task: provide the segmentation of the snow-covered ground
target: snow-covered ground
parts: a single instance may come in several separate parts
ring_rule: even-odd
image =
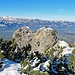
[[[75,49],[70,47],[69,47],[68,43],[64,41],[59,41],[59,46],[65,47],[67,47],[63,49],[62,55],[69,54],[73,52],[71,51]]]
[[[21,69],[20,63],[17,63],[9,60],[5,58],[3,61],[4,65],[3,63],[3,71],[0,72],[0,75],[27,75],[25,74],[20,74],[20,67]],[[59,46],[65,47],[63,46],[67,47],[63,49],[62,55],[69,54],[71,53],[74,48],[70,48],[67,42],[63,41],[59,41]],[[47,62],[43,63],[43,68],[46,68],[47,70],[47,65],[49,65],[49,61],[45,61]],[[36,66],[34,65],[40,61],[36,58],[32,64],[32,66]],[[39,66],[34,68],[33,70],[39,70],[40,64]]]
[[[4,65],[3,63],[3,69],[4,67],[3,71],[0,72],[0,75],[21,75],[20,72],[20,64],[18,63],[16,63],[5,58],[3,61]],[[24,75],[26,74],[21,74]]]

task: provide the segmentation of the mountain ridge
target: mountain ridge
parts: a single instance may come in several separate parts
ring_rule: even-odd
[[[0,37],[2,37],[6,39],[10,39],[12,36],[12,35],[16,29],[17,30],[19,28],[23,27],[21,26],[26,26],[30,27],[30,29],[34,32],[38,29],[42,27],[43,27],[47,26],[53,28],[51,29],[57,30],[58,34],[59,35],[57,35],[59,39],[64,39],[59,37],[62,37],[63,34],[63,37],[65,33],[67,35],[65,36],[70,35],[71,38],[72,36],[68,33],[75,33],[75,22],[63,21],[59,20],[61,21],[52,21],[46,20],[36,19],[32,19],[20,18],[16,18],[5,16],[4,17],[0,17]],[[73,34],[74,36],[75,38],[75,34]],[[73,40],[71,41],[74,41],[74,37]],[[67,39],[66,36],[65,38]],[[69,39],[71,40],[70,37]]]

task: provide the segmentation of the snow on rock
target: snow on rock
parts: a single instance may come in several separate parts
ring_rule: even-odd
[[[45,31],[50,30],[54,30],[52,28],[48,27],[49,28],[43,27],[41,28],[40,29],[40,30],[44,29]]]
[[[67,47],[63,49],[62,55],[71,54],[73,49],[75,49],[70,47],[69,47],[68,43],[64,41],[59,41],[59,46],[62,47]]]
[[[71,54],[73,52],[71,51],[75,49],[73,48],[68,47],[64,49],[63,50],[62,55]]]
[[[25,26],[20,29],[24,29],[25,27],[26,30],[30,29],[28,26]],[[28,29],[26,29],[26,28],[27,28]]]
[[[19,63],[16,63],[5,58],[3,61],[4,64],[3,65],[4,68],[3,71],[0,72],[0,75],[21,75],[20,72],[20,68],[21,68]],[[24,73],[23,75],[25,75]]]
[[[65,47],[63,46],[68,47],[69,47],[68,43],[64,41],[59,41],[59,46]]]

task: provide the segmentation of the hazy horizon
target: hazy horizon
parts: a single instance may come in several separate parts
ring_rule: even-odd
[[[65,21],[63,20],[70,21],[74,21],[75,23],[75,8],[74,10],[75,4],[75,0],[0,0],[0,4],[1,2],[0,7],[0,16],[4,16],[19,17],[31,19],[38,19],[49,20],[53,20],[57,21],[61,20]]]

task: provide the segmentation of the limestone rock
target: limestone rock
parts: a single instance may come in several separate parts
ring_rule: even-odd
[[[38,29],[36,33],[32,33],[32,32],[29,27],[25,26],[15,31],[14,35],[13,33],[13,39],[14,37],[19,47],[21,47],[25,46],[29,44],[31,45],[31,51],[38,51],[43,53],[44,51],[49,49],[51,47],[57,42],[57,38],[56,35],[52,35],[53,29],[44,27],[39,29]]]
[[[16,41],[19,47],[22,48],[22,47],[27,45],[31,43],[32,37],[32,32],[29,27],[25,26],[21,28],[20,28],[14,32],[13,37]]]
[[[50,28],[46,28],[44,27],[37,30],[37,31],[34,35],[32,39],[32,51],[36,51],[36,50],[40,52],[43,52],[53,46],[57,41],[57,37],[52,35],[52,33],[50,33],[54,30]]]

